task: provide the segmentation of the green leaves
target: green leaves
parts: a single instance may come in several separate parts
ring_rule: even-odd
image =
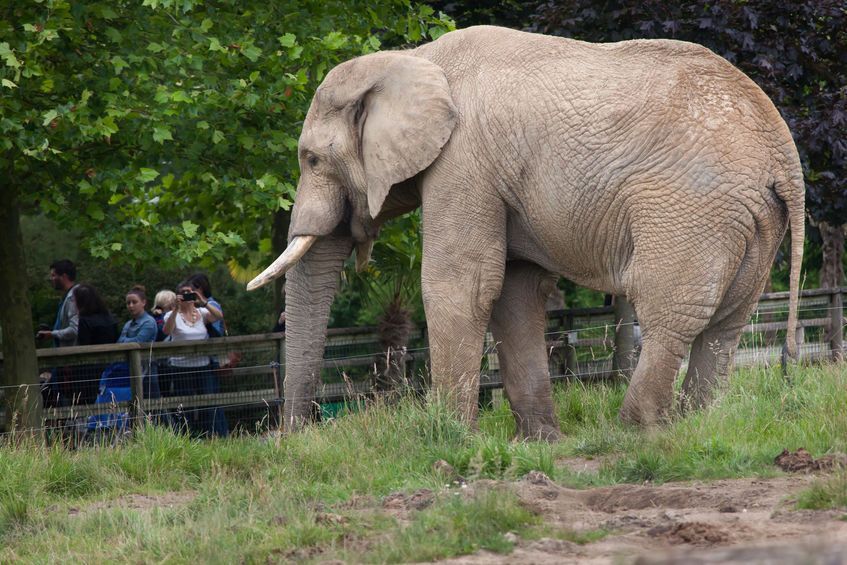
[[[319,3],[294,0],[283,7],[254,0],[208,4],[191,0],[146,0],[142,2],[18,2],[14,14],[21,24],[5,33],[0,48],[0,158],[9,178],[28,178],[24,192],[32,211],[36,206],[58,219],[72,221],[91,234],[86,244],[97,257],[143,263],[150,259],[173,266],[251,257],[260,264],[259,241],[269,240],[274,212],[291,209],[298,177],[297,140],[313,93],[327,70],[359,54],[408,43],[407,27],[425,31],[443,23],[403,0],[328,0]]]
[[[138,173],[135,178],[138,182],[145,183],[150,182],[156,179],[159,175],[158,171],[149,168],[141,167]]]
[[[2,58],[6,66],[10,67],[14,69],[19,69],[21,66],[21,62],[19,61],[7,42],[2,42],[0,45],[0,58]]]
[[[123,69],[129,67],[129,64],[120,56],[113,56],[110,62],[114,68],[114,74],[119,75]]]
[[[165,127],[153,127],[153,139],[160,144],[167,140],[173,140],[173,138],[170,130]]]
[[[188,220],[182,221],[182,228],[184,233],[187,238],[192,238],[196,235],[199,226]]]
[[[338,50],[348,44],[348,38],[344,35],[336,31],[331,31],[322,40],[322,44],[325,48],[333,51]]]
[[[51,124],[58,116],[58,112],[54,109],[44,114],[42,124],[43,126],[47,126]]]
[[[297,42],[297,39],[295,35],[291,33],[287,33],[277,38],[278,41],[281,46],[286,48],[290,48],[295,46]]]

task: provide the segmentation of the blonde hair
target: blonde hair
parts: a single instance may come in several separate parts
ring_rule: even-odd
[[[158,314],[171,310],[176,300],[176,295],[173,291],[167,290],[161,290],[156,295],[154,301],[154,305],[152,309],[153,313]]]

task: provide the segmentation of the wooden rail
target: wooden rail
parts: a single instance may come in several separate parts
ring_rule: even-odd
[[[112,404],[98,404],[45,409],[45,418],[58,420],[127,411],[131,416],[213,406],[267,406],[277,411],[283,402],[284,354],[284,334],[270,333],[256,335],[227,337],[191,342],[134,343],[43,349],[37,350],[39,371],[64,366],[103,365],[123,361],[130,367],[131,401]],[[615,377],[620,369],[618,358],[637,359],[638,331],[628,331],[629,342],[621,339],[620,324],[615,315],[615,306],[552,311],[548,313],[547,343],[552,379]],[[323,377],[324,384],[315,400],[322,403],[333,402],[372,391],[371,368],[386,356],[380,349],[376,328],[328,329]],[[216,356],[222,359],[235,350],[247,361],[228,371],[234,389],[212,394],[144,398],[143,376],[154,361],[174,356],[190,355]],[[847,288],[802,291],[797,335],[802,360],[818,361],[827,358],[837,361],[844,360],[844,298]],[[787,317],[788,292],[763,294],[759,304],[760,313],[744,329],[745,335],[764,336],[755,347],[741,347],[737,356],[739,364],[778,360],[783,338],[776,335],[786,330],[787,322],[773,317]],[[425,387],[428,356],[425,327],[414,335],[407,354],[403,358],[406,373],[415,388]],[[482,366],[481,389],[502,388],[495,343],[488,341]],[[817,340],[811,344],[805,340],[810,334]],[[0,373],[3,366],[0,354]]]

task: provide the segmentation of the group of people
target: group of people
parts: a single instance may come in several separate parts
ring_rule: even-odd
[[[201,340],[227,334],[222,307],[213,297],[209,278],[203,273],[193,274],[176,286],[176,291],[162,290],[156,294],[151,312],[147,311],[147,295],[143,286],[134,286],[126,294],[125,303],[130,318],[118,333],[118,325],[94,286],[76,283],[77,272],[73,262],[65,259],[50,264],[50,279],[52,286],[63,294],[52,329],[42,327],[35,336],[40,339],[53,339],[55,347],[114,343]],[[91,366],[58,368],[42,376],[42,390],[45,406],[84,404],[117,400],[115,390],[129,387],[129,371],[125,364],[116,363],[106,367]],[[215,369],[220,368],[215,356],[193,355],[173,356],[155,363],[148,363],[143,377],[145,398],[215,393],[220,390]],[[228,425],[222,410],[208,407],[183,415],[181,423],[195,433],[223,436],[228,435]]]

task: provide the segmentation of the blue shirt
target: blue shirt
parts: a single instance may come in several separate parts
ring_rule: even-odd
[[[223,318],[221,318],[210,325],[218,332],[220,336],[225,336],[226,334]],[[222,315],[223,314],[223,310],[219,302],[210,296],[207,300],[207,303],[212,305],[219,309]]]
[[[157,334],[157,325],[155,320],[149,313],[145,312],[137,319],[132,319],[125,324],[117,343],[137,342],[140,343],[155,342]]]

